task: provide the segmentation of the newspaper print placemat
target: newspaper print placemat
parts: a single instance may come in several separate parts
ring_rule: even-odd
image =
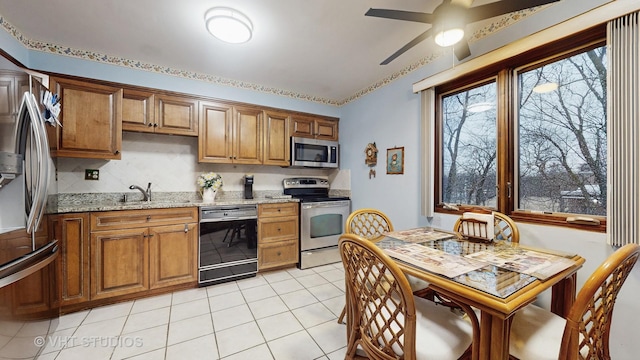
[[[415,243],[431,241],[443,239],[456,238],[455,234],[437,230],[429,228],[421,227],[423,228],[417,228],[406,230],[396,231],[385,233],[386,236],[405,241],[411,243]]]
[[[513,271],[530,275],[542,280],[546,279],[572,266],[575,263],[569,259],[551,254],[517,248],[512,248],[500,251],[496,251],[486,250],[466,255],[467,258],[473,259],[498,266]]]
[[[408,263],[431,272],[443,275],[452,278],[483,267],[488,264],[476,260],[455,255],[451,255],[439,250],[430,248],[414,243],[410,243],[402,245],[389,247],[382,250],[391,257]]]

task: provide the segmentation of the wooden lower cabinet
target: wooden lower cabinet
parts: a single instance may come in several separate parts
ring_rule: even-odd
[[[90,297],[89,252],[89,213],[72,213],[57,215],[50,218],[50,227],[54,234],[54,238],[58,239],[60,252],[58,259],[58,267],[61,298],[61,306],[71,305],[88,301]]]
[[[258,207],[258,267],[259,271],[288,266],[298,263],[299,251],[299,240],[298,203],[291,203],[261,204]]]
[[[176,208],[172,209],[130,210],[91,213],[91,222],[91,301],[139,293],[143,294],[149,291],[177,285],[197,283],[197,246],[198,242],[197,221],[197,208]]]
[[[189,282],[197,281],[197,224],[193,223],[191,224],[162,226],[162,227],[149,228],[150,288],[152,289]]]
[[[142,291],[149,290],[147,228],[142,228],[96,232],[91,234],[91,300],[95,300]]]

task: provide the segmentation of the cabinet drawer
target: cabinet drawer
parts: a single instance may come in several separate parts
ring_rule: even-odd
[[[170,208],[158,209],[136,210],[126,210],[102,212],[96,212],[91,214],[91,231],[110,230],[128,228],[143,227],[159,225],[167,225],[179,223],[194,223],[198,221],[198,211],[194,206],[189,208]]]
[[[298,262],[298,244],[297,240],[286,240],[288,241],[283,241],[259,245],[258,252],[258,257],[259,261],[258,265],[259,271],[265,270],[271,268],[294,264]]]
[[[288,216],[298,216],[298,203],[294,202],[289,202],[287,203],[259,204],[258,208],[258,217],[261,218],[269,217]]]
[[[291,216],[287,217],[261,219],[258,223],[259,243],[264,243],[298,238],[298,220],[297,216]]]

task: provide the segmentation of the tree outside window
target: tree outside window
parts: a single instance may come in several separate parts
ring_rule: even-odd
[[[519,95],[518,128],[519,171],[518,182],[518,209],[598,215],[606,216],[606,177],[607,161],[606,146],[607,142],[606,129],[606,47],[599,47],[518,74]]]
[[[514,215],[519,219],[564,224],[568,214],[606,216],[607,200],[607,151],[606,84],[607,74],[606,51],[603,38],[594,39],[585,32],[585,42],[581,45],[566,40],[562,46],[552,46],[534,51],[529,55],[507,61],[472,75],[468,82],[458,79],[437,88],[438,138],[438,176],[437,197],[440,211],[453,211],[442,204],[462,205],[461,212],[473,207],[483,207]]]

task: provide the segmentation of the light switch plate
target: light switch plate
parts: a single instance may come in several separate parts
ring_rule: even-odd
[[[99,170],[93,169],[85,169],[85,180],[99,180]]]

